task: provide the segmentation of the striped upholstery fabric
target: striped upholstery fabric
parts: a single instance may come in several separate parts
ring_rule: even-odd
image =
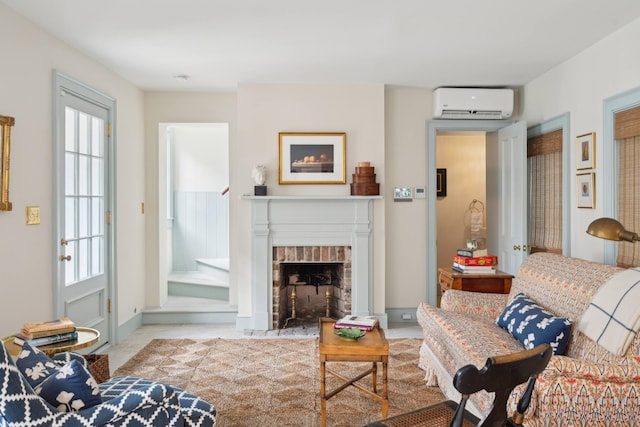
[[[506,331],[495,324],[496,317],[516,294],[522,292],[554,314],[576,321],[586,309],[597,289],[620,269],[615,267],[548,253],[535,253],[525,260],[514,280],[509,296],[453,291],[447,291],[443,296],[441,309],[421,303],[417,312],[418,320],[424,331],[424,339],[420,352],[420,367],[426,371],[425,379],[428,385],[438,385],[449,399],[457,400],[458,396],[450,385],[456,370],[470,362],[481,367],[487,357],[523,350],[523,346]],[[526,426],[627,426],[640,425],[640,338],[636,337],[626,354],[617,357],[573,328],[565,356],[554,356],[537,382],[525,420]],[[477,415],[485,413],[491,400],[487,394],[477,393],[469,400],[469,409]],[[510,401],[512,411],[520,392],[517,388]]]

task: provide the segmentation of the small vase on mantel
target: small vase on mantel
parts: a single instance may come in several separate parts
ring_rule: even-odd
[[[376,183],[376,176],[374,172],[374,167],[370,166],[370,162],[359,162],[355,169],[355,172],[352,176],[351,195],[359,195],[364,196],[375,195],[379,195],[379,183]]]

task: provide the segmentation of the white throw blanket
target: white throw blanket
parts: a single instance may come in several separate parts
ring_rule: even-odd
[[[590,304],[578,323],[577,329],[609,351],[619,356],[624,355],[640,329],[640,268],[636,267],[617,273],[601,286],[595,294]]]

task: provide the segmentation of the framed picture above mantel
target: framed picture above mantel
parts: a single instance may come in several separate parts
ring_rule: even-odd
[[[313,133],[291,132],[280,132],[279,137],[279,184],[346,184],[346,132],[325,132]]]

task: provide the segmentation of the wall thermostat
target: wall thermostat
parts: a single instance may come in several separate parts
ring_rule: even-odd
[[[409,187],[395,187],[394,192],[394,200],[397,201],[411,201],[412,199],[412,189]]]
[[[414,197],[417,199],[422,199],[426,198],[425,187],[415,187],[414,192]]]

